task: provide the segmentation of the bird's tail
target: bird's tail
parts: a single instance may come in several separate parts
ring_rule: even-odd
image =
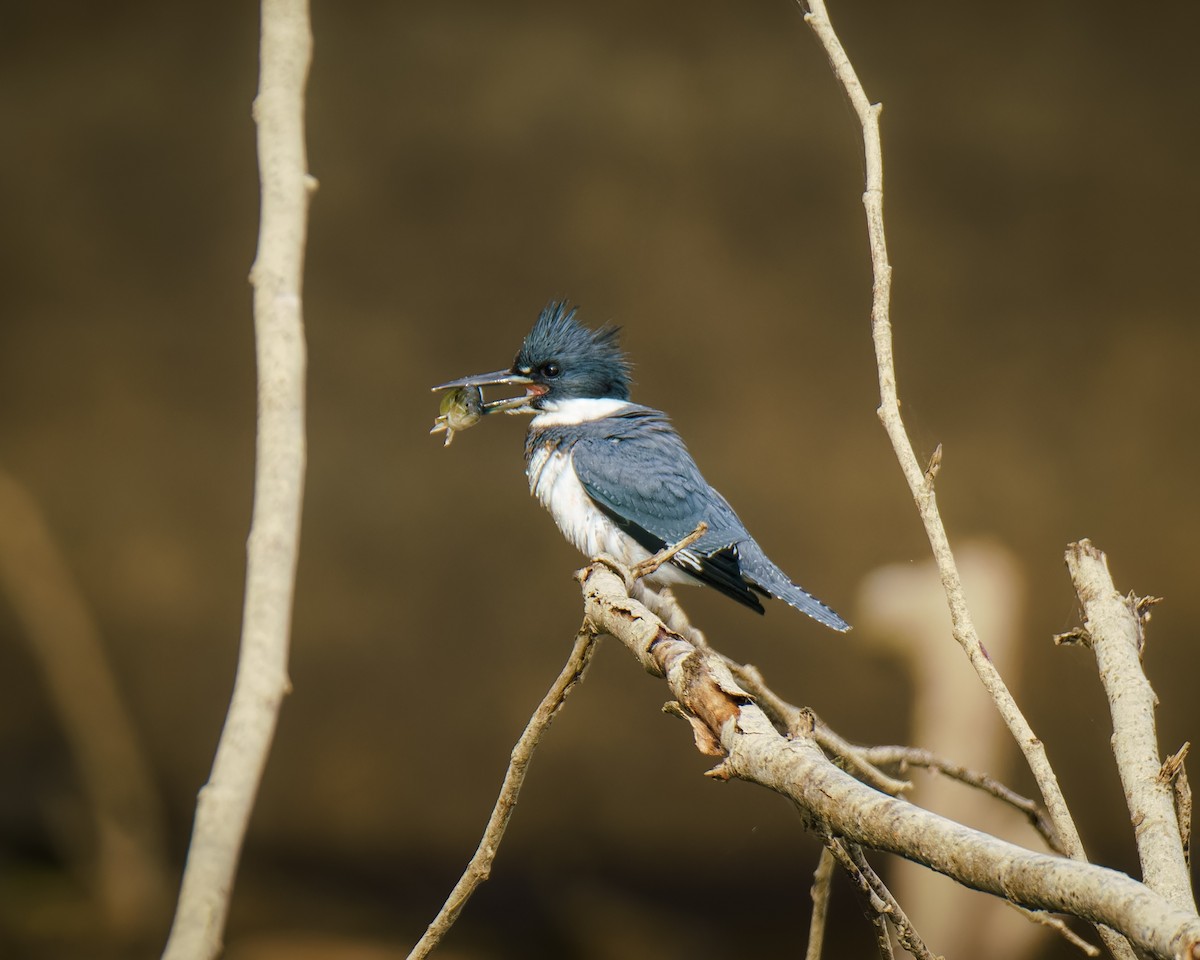
[[[815,620],[836,631],[845,632],[851,629],[850,625],[838,614],[819,600],[791,581],[765,554],[753,541],[744,541],[738,545],[739,563],[743,574],[755,587],[776,598],[784,601]]]

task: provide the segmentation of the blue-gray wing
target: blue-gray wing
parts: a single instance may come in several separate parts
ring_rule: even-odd
[[[740,569],[736,544],[749,537],[745,528],[725,499],[708,485],[682,441],[660,413],[643,408],[632,414],[606,419],[604,435],[589,432],[572,445],[573,465],[586,493],[605,514],[651,554],[688,536],[702,519],[709,525],[705,535],[671,562],[694,577],[760,613],[763,605]]]

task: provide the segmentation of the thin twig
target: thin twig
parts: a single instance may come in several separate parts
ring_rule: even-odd
[[[261,11],[260,87],[252,109],[257,126],[261,193],[259,246],[252,270],[258,377],[258,414],[253,514],[247,549],[247,571],[240,652],[233,694],[208,782],[200,793],[176,914],[163,960],[200,960],[218,955],[241,848],[276,726],[280,704],[289,687],[287,668],[305,465],[304,391],[306,358],[301,304],[308,203],[316,182],[307,173],[303,102],[313,42],[307,0],[263,0]]]
[[[1183,769],[1183,764],[1190,750],[1190,741],[1185,741],[1180,748],[1163,762],[1156,779],[1163,783],[1169,783],[1178,776]]]
[[[1185,759],[1190,749],[1190,742],[1185,742],[1176,753],[1165,761],[1158,777],[1171,784],[1175,809],[1185,864],[1190,873],[1191,861],[1192,801],[1192,794],[1185,767]]]
[[[862,869],[859,861],[850,853],[854,845],[841,838],[833,836],[822,837],[826,849],[845,872],[864,900],[873,915],[885,916],[889,910],[888,904],[878,895]]]
[[[574,687],[583,677],[595,648],[597,633],[586,619],[577,635],[571,652],[561,672],[535,711],[513,749],[501,789],[477,850],[439,912],[408,956],[408,960],[419,960],[430,953],[453,925],[468,900],[480,884],[488,878],[505,831],[516,805],[533,753]]]
[[[827,837],[825,841],[827,850],[848,875],[862,896],[867,919],[876,927],[877,944],[881,957],[891,960],[894,956],[889,925],[896,930],[899,942],[918,960],[934,960],[895,899],[866,859],[860,846],[835,837]]]
[[[1101,953],[1100,949],[1082,938],[1077,934],[1060,918],[1044,911],[1031,910],[1010,901],[1004,901],[1017,912],[1031,922],[1044,926],[1055,931],[1069,943],[1090,957],[1098,957]]]
[[[813,715],[813,736],[821,749],[843,768],[880,790],[893,796],[898,796],[911,790],[913,786],[911,781],[890,776],[866,755],[866,749],[848,741],[826,724],[821,718]]]
[[[899,943],[917,960],[935,960],[934,956],[917,932],[911,920],[867,859],[861,846],[851,844],[848,848],[849,854],[879,900],[885,904],[886,908],[885,916],[895,930]]]
[[[738,663],[724,656],[724,661],[734,676],[755,699],[777,728],[791,735],[813,735],[823,750],[844,768],[865,782],[886,793],[895,796],[911,790],[911,782],[890,776],[864,757],[864,750],[841,737],[810,711],[786,702],[767,686],[759,670],[752,665]]]
[[[890,929],[885,916],[881,914],[871,915],[870,919],[875,929],[877,946],[881,957],[885,960],[894,960],[894,953],[891,941]]]
[[[937,505],[932,468],[927,477],[916,456],[901,417],[894,360],[890,313],[892,269],[889,260],[883,214],[883,167],[879,120],[881,105],[871,103],[829,19],[824,0],[808,0],[805,18],[824,48],[836,76],[842,84],[859,119],[863,135],[866,182],[863,196],[873,271],[872,332],[877,361],[881,401],[878,413],[889,437],[924,526],[945,589],[952,622],[952,631],[993,701],[1031,769],[1059,838],[1072,859],[1086,860],[1085,849],[1041,740],[1036,736],[983,647],[978,636],[965,597],[961,579]],[[1121,960],[1134,960],[1131,949],[1104,935],[1110,950]]]
[[[822,952],[832,885],[833,870],[835,863],[834,857],[828,847],[824,847],[821,852],[810,892],[813,903],[805,960],[820,960]]]
[[[1190,870],[1191,860],[1192,811],[1193,807],[1192,793],[1185,769],[1181,767],[1179,773],[1174,783],[1176,806],[1185,858]]]
[[[1157,698],[1141,665],[1145,607],[1134,597],[1126,597],[1116,591],[1104,553],[1086,539],[1067,546],[1066,562],[1085,615],[1084,627],[1091,638],[1091,647],[1096,657],[1100,679],[1109,702],[1113,730],[1112,745],[1134,831],[1144,882],[1181,908],[1196,910],[1170,778],[1163,778],[1154,715]]]
[[[1012,807],[1024,815],[1052,849],[1065,855],[1043,807],[1035,801],[1019,794],[987,774],[967,768],[936,756],[929,751],[918,748],[899,746],[874,746],[859,748],[865,760],[873,764],[886,766],[896,764],[903,770],[905,766],[913,766],[933,771],[985,793]]]
[[[700,521],[693,531],[679,541],[666,547],[647,559],[643,560],[631,567],[630,571],[634,579],[639,579],[652,575],[664,564],[671,561],[676,555],[700,539],[708,530],[708,524],[704,521]]]

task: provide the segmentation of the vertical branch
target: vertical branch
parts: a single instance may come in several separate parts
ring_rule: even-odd
[[[1141,665],[1143,626],[1136,598],[1120,596],[1115,587],[1104,554],[1087,539],[1068,545],[1066,562],[1085,614],[1085,628],[1098,665],[1100,678],[1109,702],[1113,726],[1112,746],[1135,832],[1144,883],[1183,909],[1196,910],[1172,786],[1173,777],[1162,777],[1154,714],[1158,700]]]
[[[247,545],[247,572],[240,654],[232,698],[208,782],[200,793],[176,915],[164,954],[165,960],[195,960],[219,955],[240,850],[273,736],[281,700],[288,689],[287,662],[305,466],[304,385],[306,359],[301,306],[302,278],[309,194],[316,184],[307,172],[304,132],[304,92],[313,48],[307,0],[263,0],[261,12],[260,87],[252,109],[257,124],[261,193],[261,213],[258,251],[252,271],[258,376],[258,410],[255,489],[251,531]]]
[[[835,861],[827,845],[822,849],[818,864],[814,874],[811,896],[813,903],[808,941],[804,960],[820,960],[823,948]]]
[[[935,479],[941,464],[941,447],[937,448],[926,470],[921,468],[901,417],[894,362],[890,306],[892,271],[888,255],[883,214],[883,169],[879,117],[883,105],[870,102],[852,64],[829,19],[824,0],[808,0],[805,19],[824,48],[836,77],[844,87],[862,128],[866,180],[863,197],[873,269],[872,332],[877,361],[881,400],[878,414],[889,437],[924,526],[946,594],[955,637],[994,703],[1032,771],[1063,847],[1071,858],[1086,861],[1086,853],[1041,740],[1036,736],[986,652],[978,636],[965,597],[962,582],[936,502]],[[1107,946],[1122,960],[1132,958],[1129,946],[1109,931],[1101,930]]]

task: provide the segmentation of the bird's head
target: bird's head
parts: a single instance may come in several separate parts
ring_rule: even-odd
[[[600,399],[629,400],[630,365],[618,346],[618,328],[609,325],[593,331],[576,320],[576,310],[564,301],[549,303],[526,336],[510,369],[461,379],[439,386],[435,390],[496,385],[522,385],[526,390],[524,397],[488,404],[489,410],[517,413],[535,413],[555,407],[559,402],[575,399]]]

